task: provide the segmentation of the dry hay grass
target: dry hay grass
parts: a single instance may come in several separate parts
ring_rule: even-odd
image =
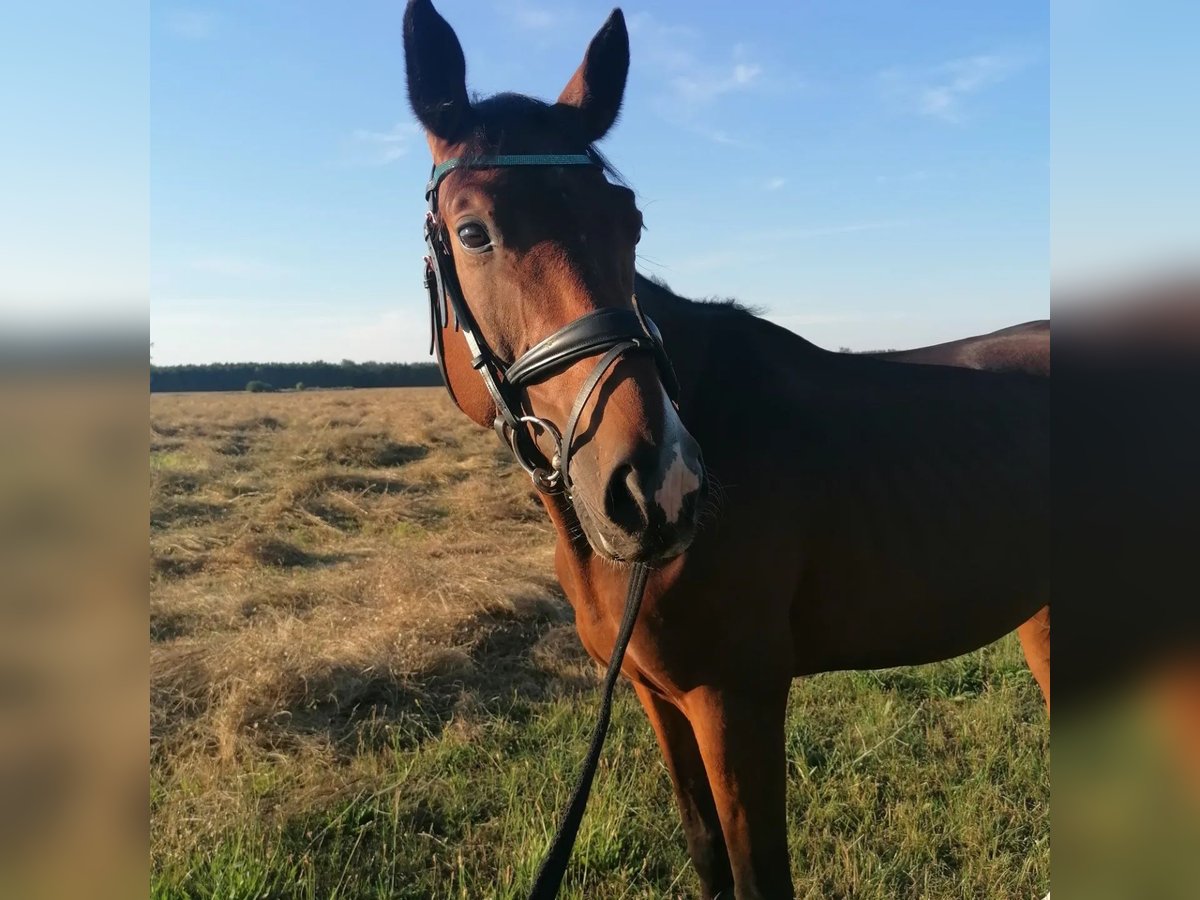
[[[328,761],[380,740],[396,722],[415,717],[429,731],[443,727],[462,707],[499,702],[514,692],[553,691],[590,681],[589,667],[575,641],[553,637],[571,618],[552,574],[552,534],[527,480],[504,457],[491,434],[468,423],[439,390],[401,389],[267,394],[154,395],[151,402],[151,590],[152,742],[156,765],[194,777],[218,778],[223,767],[275,752]],[[551,650],[536,646],[549,635]]]

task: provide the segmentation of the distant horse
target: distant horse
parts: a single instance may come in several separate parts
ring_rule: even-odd
[[[784,719],[790,682],[802,674],[933,662],[979,648],[1028,621],[1049,603],[1049,388],[1045,377],[828,352],[735,306],[690,302],[634,274],[635,250],[643,223],[633,192],[619,183],[593,146],[617,120],[629,64],[628,35],[619,9],[603,25],[555,104],[510,94],[472,101],[467,94],[463,53],[453,30],[426,0],[410,0],[404,28],[409,98],[434,156],[427,235],[435,346],[455,403],[474,421],[497,430],[532,473],[557,532],[556,567],[586,649],[599,662],[610,658],[631,564],[653,565],[623,669],[650,719],[672,778],[689,851],[705,897],[778,898],[793,896],[786,828]]]
[[[921,348],[872,354],[877,358],[905,362],[959,366],[975,369],[1000,372],[1019,372],[1047,377],[1050,373],[1050,324],[1048,320],[1036,320],[985,334]]]

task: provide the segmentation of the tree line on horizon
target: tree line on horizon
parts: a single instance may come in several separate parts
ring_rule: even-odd
[[[181,392],[271,390],[306,388],[439,386],[443,383],[437,365],[433,363],[361,362],[343,360],[340,364],[322,361],[301,363],[222,363],[171,365],[150,365],[150,392]]]
[[[150,392],[263,391],[303,388],[364,388],[420,386],[441,386],[443,381],[437,365],[431,362],[409,363],[342,360],[339,364],[323,361],[295,363],[217,363],[170,365],[150,365]],[[839,353],[883,352],[881,351],[857,351],[847,347],[839,347]]]

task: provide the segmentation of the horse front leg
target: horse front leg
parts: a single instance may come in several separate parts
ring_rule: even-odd
[[[791,900],[794,896],[787,842],[786,799],[786,769],[784,729],[789,682],[777,687],[736,690],[701,687],[688,693],[682,703],[696,736],[723,831],[734,878],[736,900]]]
[[[1047,605],[1018,628],[1018,634],[1028,666],[1042,692],[1048,713],[1050,712],[1050,607]]]
[[[674,791],[681,817],[689,856],[700,880],[702,900],[733,897],[733,879],[721,824],[692,726],[682,712],[671,702],[641,685],[634,687],[653,728],[673,783]]]

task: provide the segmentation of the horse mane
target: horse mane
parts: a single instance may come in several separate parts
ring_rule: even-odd
[[[636,272],[635,277],[635,289],[640,299],[650,297],[652,304],[662,304],[699,315],[716,317],[731,316],[758,318],[761,314],[761,310],[744,304],[732,297],[720,297],[686,298],[674,292],[665,280],[658,276]]]

